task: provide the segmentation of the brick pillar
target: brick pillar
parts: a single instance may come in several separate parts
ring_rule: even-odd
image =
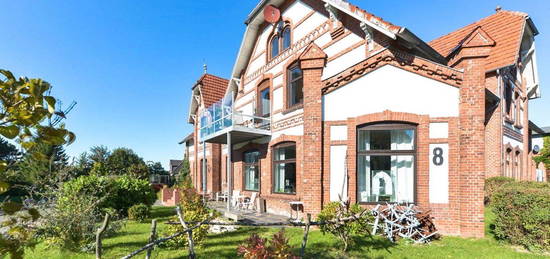
[[[456,62],[456,67],[464,69],[464,81],[460,89],[459,130],[460,157],[459,166],[459,183],[460,195],[459,199],[460,209],[460,227],[461,235],[467,237],[484,237],[484,205],[483,201],[484,193],[485,165],[485,128],[484,124],[485,116],[485,73],[484,62],[491,50],[492,42],[484,41],[491,38],[479,29],[472,33],[455,58]]]
[[[322,104],[322,96],[321,89],[322,85],[321,78],[327,55],[316,44],[312,42],[299,57],[301,68],[303,72],[303,80],[304,84],[303,89],[304,96],[303,105],[304,130],[303,143],[303,159],[302,196],[304,203],[304,208],[305,212],[315,214],[319,213],[322,207],[322,200],[323,192],[322,188],[323,166],[323,145]]]
[[[211,157],[212,163],[211,183],[211,187],[209,190],[213,193],[215,193],[221,191],[221,159],[221,144],[212,144],[212,153]]]

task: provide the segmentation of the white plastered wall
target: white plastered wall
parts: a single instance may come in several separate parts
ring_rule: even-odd
[[[433,117],[457,117],[459,112],[459,89],[435,80],[424,77],[390,65],[386,65],[324,96],[323,101],[323,115],[325,121],[346,120],[347,118],[390,110],[394,112],[403,112],[426,115]]]

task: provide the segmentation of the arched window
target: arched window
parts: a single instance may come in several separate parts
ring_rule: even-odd
[[[415,201],[415,167],[416,145],[415,140],[416,130],[416,126],[411,124],[395,123],[381,123],[357,127],[357,201],[364,203],[403,202],[411,203]]]
[[[283,27],[278,25],[275,34],[271,39],[270,44],[270,48],[271,52],[270,59],[271,59],[277,56],[282,52],[289,48],[291,44],[291,30],[290,26]]]
[[[503,176],[509,177],[513,177],[512,174],[512,150],[511,148],[507,148],[506,150],[505,165],[505,175]]]
[[[260,179],[260,168],[259,163],[260,151],[248,151],[243,153],[244,175],[244,189],[250,191],[259,191]]]
[[[521,155],[521,151],[519,150],[518,149],[515,153],[515,165],[514,163],[515,171],[515,178],[517,179],[521,179],[522,174]]]
[[[274,36],[271,41],[271,58],[272,58],[276,57],[279,53],[279,38],[278,36]]]
[[[271,104],[270,99],[270,89],[269,80],[264,80],[258,87],[257,100],[256,115],[260,117],[269,117],[270,115],[270,108]]]
[[[291,34],[290,27],[288,26],[284,28],[282,35],[282,51],[283,51],[289,48],[291,44]]]
[[[293,141],[279,144],[273,148],[273,193],[283,193],[292,194],[296,193],[296,145]]]
[[[297,105],[302,104],[303,100],[303,74],[298,62],[288,67],[287,75],[287,109]]]

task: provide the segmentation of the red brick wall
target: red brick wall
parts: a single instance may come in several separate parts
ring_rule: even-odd
[[[464,83],[460,90],[460,107],[459,111],[460,135],[459,139],[460,143],[460,160],[459,164],[460,180],[460,190],[462,194],[460,198],[460,228],[462,236],[475,237],[484,237],[484,205],[483,203],[485,171],[485,130],[484,126],[485,112],[485,80],[484,59],[491,50],[487,47],[474,47],[462,49],[457,58],[458,59],[457,68],[464,68]]]
[[[502,152],[503,132],[502,127],[503,123],[502,106],[503,102],[499,102],[498,106],[491,112],[486,114],[487,118],[487,123],[485,129],[485,162],[486,178],[497,176],[501,176],[503,171],[503,156]],[[502,96],[498,88],[498,79],[496,73],[493,73],[487,76],[485,84],[487,89],[488,89],[497,96]]]
[[[300,57],[303,74],[304,86],[303,90],[304,94],[303,105],[304,103],[304,134],[303,138],[304,144],[304,163],[303,192],[304,208],[305,212],[315,214],[319,213],[322,208],[323,188],[322,190],[323,167],[323,139],[322,135],[323,131],[322,102],[322,94],[321,89],[323,85],[321,79],[327,56],[315,43],[311,43]]]

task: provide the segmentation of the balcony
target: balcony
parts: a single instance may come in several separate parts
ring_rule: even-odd
[[[233,104],[232,93],[201,112],[200,119],[199,142],[227,144],[229,136],[231,143],[239,143],[262,137],[271,135],[270,123],[270,119],[249,114],[244,113],[239,111],[235,111]]]

